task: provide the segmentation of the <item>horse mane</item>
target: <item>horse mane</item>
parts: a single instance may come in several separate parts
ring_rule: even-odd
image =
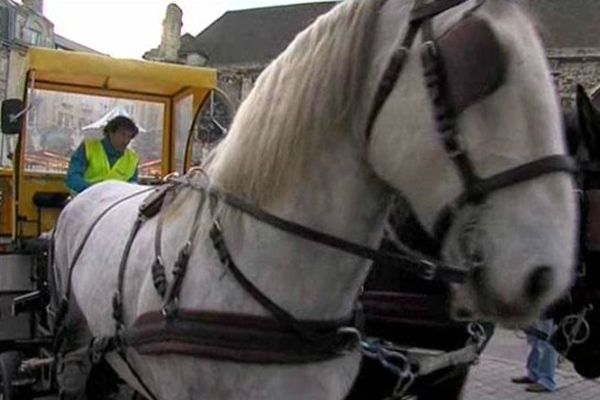
[[[384,0],[351,0],[342,3],[328,13],[321,16],[310,26],[296,37],[287,49],[264,70],[257,80],[255,86],[238,110],[228,135],[216,149],[215,153],[207,167],[213,182],[221,189],[243,197],[262,206],[269,204],[289,189],[301,184],[311,157],[325,140],[338,140],[340,135],[350,130],[344,126],[358,101],[371,39],[379,9]]]

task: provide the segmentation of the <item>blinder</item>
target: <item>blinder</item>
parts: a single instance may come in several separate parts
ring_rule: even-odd
[[[482,19],[471,15],[435,41],[435,51],[439,52],[440,69],[438,73],[444,76],[445,83],[444,92],[438,94],[448,103],[451,112],[455,115],[459,114],[471,105],[491,94],[504,83],[507,65],[506,57],[496,36],[492,31],[488,23]],[[432,24],[425,24],[424,32],[427,32]],[[428,60],[424,58],[424,64],[428,65]],[[428,53],[424,53],[426,58]]]

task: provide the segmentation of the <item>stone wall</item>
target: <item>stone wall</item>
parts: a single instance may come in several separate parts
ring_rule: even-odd
[[[590,94],[600,86],[600,49],[596,50],[549,50],[549,62],[554,75],[563,106],[570,107],[574,107],[575,91],[575,86],[579,83],[583,85]]]
[[[6,85],[6,98],[22,98],[24,87],[24,81],[26,66],[26,49],[13,49],[10,53],[9,60],[10,78]]]
[[[549,63],[564,107],[574,107],[575,87],[580,82],[591,95],[594,90],[600,90],[600,49],[596,50],[549,50]],[[224,90],[237,108],[249,93],[260,73],[265,68],[257,65],[252,67],[224,68],[219,68],[219,87]]]
[[[43,14],[43,0],[22,0],[22,4],[27,6],[29,7],[40,14]]]
[[[8,49],[2,46],[0,49],[0,100],[4,99],[6,92],[8,80]]]
[[[234,108],[236,109],[246,97],[253,87],[256,80],[264,68],[259,66],[244,68],[238,68],[218,69],[218,85],[226,94],[233,104]]]

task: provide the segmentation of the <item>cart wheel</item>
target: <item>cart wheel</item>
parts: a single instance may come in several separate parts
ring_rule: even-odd
[[[21,357],[19,352],[15,351],[0,353],[0,400],[15,400],[14,388],[12,384],[13,379],[17,372],[21,362]]]

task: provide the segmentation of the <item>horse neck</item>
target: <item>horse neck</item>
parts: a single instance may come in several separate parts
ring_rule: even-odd
[[[298,318],[311,319],[330,319],[342,317],[350,312],[355,298],[368,273],[368,261],[298,237],[256,221],[249,217],[238,217],[223,222],[226,241],[239,265],[249,277],[264,293]],[[334,148],[322,149],[313,160],[303,183],[292,190],[268,207],[268,211],[285,219],[361,244],[376,247],[381,239],[385,217],[387,213],[388,195],[382,184],[370,174],[370,170],[351,146],[338,145]],[[264,312],[254,301],[242,304],[249,313]]]

